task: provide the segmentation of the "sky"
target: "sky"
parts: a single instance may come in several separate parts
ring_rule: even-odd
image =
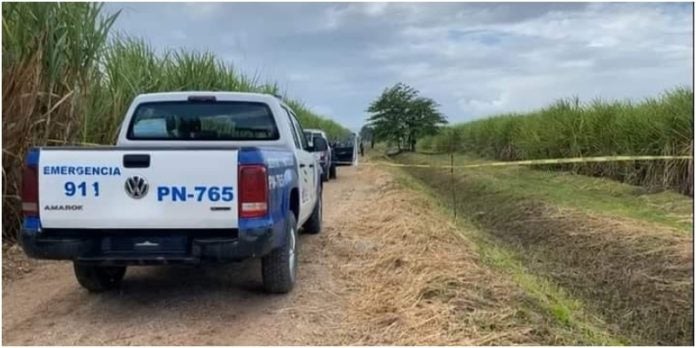
[[[621,99],[639,101],[679,86],[693,88],[693,21],[691,4],[649,3],[277,3],[108,3],[106,11],[123,10],[114,26],[115,32],[145,39],[158,50],[173,48],[210,51],[248,74],[259,74],[263,80],[276,81],[290,96],[301,100],[314,111],[357,131],[365,122],[368,105],[387,87],[402,81],[437,101],[450,123],[463,122],[503,113],[528,111],[540,108],[561,98],[578,97],[583,101]]]

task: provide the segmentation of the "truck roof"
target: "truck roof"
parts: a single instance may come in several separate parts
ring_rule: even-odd
[[[178,92],[169,92],[147,93],[138,95],[134,101],[140,103],[144,102],[167,101],[185,100],[192,96],[215,96],[217,100],[236,101],[252,101],[269,103],[272,102],[277,102],[284,104],[279,98],[273,95],[261,93],[237,92],[215,91],[180,91]]]
[[[327,136],[326,135],[325,131],[318,129],[304,129],[305,132],[319,133],[323,135],[323,136]]]

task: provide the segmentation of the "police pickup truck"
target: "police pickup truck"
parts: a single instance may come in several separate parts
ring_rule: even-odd
[[[305,135],[313,150],[315,156],[319,162],[322,169],[322,181],[326,182],[332,179],[336,178],[336,167],[332,160],[332,152],[327,135],[324,131],[317,129],[305,129]]]
[[[271,293],[288,293],[295,283],[298,264],[298,229],[311,234],[320,233],[322,216],[322,184],[319,165],[313,155],[294,112],[278,98],[263,94],[221,92],[173,92],[139,95],[132,103],[122,124],[116,146],[92,147],[44,147],[31,149],[26,156],[22,187],[23,224],[20,241],[26,253],[33,258],[73,260],[77,282],[92,292],[105,291],[119,286],[129,265],[188,264],[235,261],[255,257],[261,258],[264,289]]]

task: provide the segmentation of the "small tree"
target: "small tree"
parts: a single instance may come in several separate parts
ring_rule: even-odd
[[[371,149],[374,148],[374,137],[373,135],[374,131],[370,126],[366,125],[365,125],[361,128],[360,133],[360,138],[364,141],[369,141],[371,145]]]
[[[404,145],[407,150],[414,151],[418,138],[436,133],[439,127],[447,123],[446,118],[436,109],[440,106],[432,99],[419,96],[419,92],[415,89],[402,83],[398,83],[392,87],[385,89],[377,99],[371,103],[367,111],[372,114],[368,119],[369,126],[373,129],[372,136],[379,140],[384,140],[396,143],[400,151]]]
[[[409,116],[409,126],[408,143],[411,151],[415,151],[415,147],[417,140],[425,136],[436,134],[440,126],[446,124],[447,122],[445,118],[436,108],[440,106],[435,101],[429,98],[419,97],[411,102],[411,108]]]

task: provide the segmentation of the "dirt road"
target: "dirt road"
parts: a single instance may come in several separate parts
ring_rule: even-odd
[[[451,224],[429,203],[396,181],[394,174],[374,167],[340,167],[337,179],[325,185],[324,231],[319,235],[301,237],[300,269],[297,287],[290,295],[272,296],[261,292],[259,261],[253,260],[239,264],[198,267],[130,267],[120,291],[103,294],[90,294],[76,284],[70,263],[41,262],[30,272],[16,279],[5,281],[3,289],[3,345],[181,345],[364,344],[476,344],[557,343],[557,335],[547,332],[544,318],[532,313],[521,313],[518,306],[523,296],[519,289],[481,265],[468,242],[457,236]]]
[[[74,279],[71,262],[41,262],[32,272],[17,280],[6,282],[3,289],[3,344],[16,345],[32,344],[37,345],[57,344],[62,345],[150,345],[180,344],[193,345],[205,344],[255,345],[335,342],[336,337],[329,333],[330,327],[341,322],[344,305],[339,287],[332,274],[331,268],[339,264],[336,256],[327,247],[329,236],[349,231],[352,226],[339,223],[342,212],[359,202],[353,194],[359,177],[353,167],[340,167],[338,179],[325,186],[324,232],[317,236],[301,235],[300,271],[297,286],[291,294],[276,296],[262,293],[260,275],[260,263],[257,259],[237,264],[204,266],[199,268],[179,267],[129,267],[121,291],[107,294],[90,294],[79,286]]]

